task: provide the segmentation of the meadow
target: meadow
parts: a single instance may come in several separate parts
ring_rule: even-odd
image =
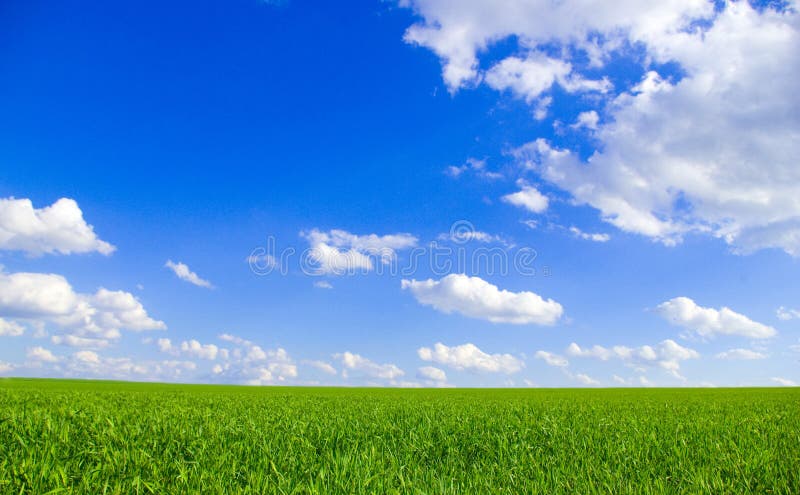
[[[477,493],[732,493],[800,494],[800,389],[583,389],[421,390],[210,386],[55,380],[1,379],[0,384],[0,493],[284,493]]]

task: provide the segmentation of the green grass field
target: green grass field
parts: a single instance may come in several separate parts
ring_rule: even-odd
[[[0,493],[579,493],[800,493],[800,389],[432,390],[283,388],[172,385],[79,381],[5,379],[0,380]]]

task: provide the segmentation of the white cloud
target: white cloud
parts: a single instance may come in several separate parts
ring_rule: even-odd
[[[514,292],[503,290],[478,277],[471,277],[461,274],[451,274],[438,281],[430,279],[424,281],[410,280],[403,280],[401,284],[402,289],[408,289],[420,304],[426,305],[448,314],[456,312],[472,318],[487,320],[495,323],[553,325],[563,314],[563,306],[551,299],[546,300],[530,291]]]
[[[64,277],[54,274],[30,273],[23,272],[10,274],[0,272],[0,316],[24,319],[40,324],[51,323],[68,330],[75,336],[108,339],[119,338],[121,330],[137,331],[154,330],[162,330],[167,327],[163,322],[152,319],[135,296],[127,292],[108,290],[102,287],[94,294],[76,293]]]
[[[337,371],[330,363],[323,361],[316,360],[318,361],[304,361],[303,364],[310,366],[330,375],[336,375]]]
[[[0,362],[0,374],[8,373],[14,369],[16,367],[12,364],[1,361]]]
[[[502,173],[491,171],[487,169],[485,160],[481,160],[471,157],[466,160],[466,163],[460,166],[450,166],[446,168],[445,173],[453,178],[457,178],[466,172],[471,172],[481,179],[492,180],[500,179],[504,177]]]
[[[503,196],[502,200],[515,206],[521,207],[529,211],[536,213],[540,213],[544,211],[548,208],[549,201],[547,197],[542,194],[535,188],[531,186],[523,186],[520,191]]]
[[[600,385],[599,381],[586,374],[585,374],[580,373],[575,375],[575,378],[580,382],[585,385],[593,386]]]
[[[404,376],[405,372],[394,364],[379,364],[357,354],[349,352],[335,354],[333,357],[341,361],[342,365],[345,369],[359,372],[368,377],[391,380]]]
[[[781,306],[777,309],[776,314],[777,318],[783,321],[788,321],[794,319],[800,319],[800,310],[792,309]]]
[[[212,372],[220,377],[251,385],[268,385],[286,381],[298,377],[297,367],[286,350],[282,348],[272,349],[264,349],[253,342],[231,334],[220,334],[219,339],[230,343],[236,347],[232,350],[218,349],[218,357],[225,362],[212,368]]]
[[[326,281],[317,281],[313,284],[315,288],[326,289],[333,289],[333,285],[330,282]]]
[[[24,334],[25,328],[21,325],[16,322],[6,320],[0,317],[0,336],[20,336]]]
[[[765,359],[768,357],[766,354],[747,349],[738,348],[736,349],[732,349],[720,353],[715,356],[717,359],[736,360],[752,360]]]
[[[778,333],[773,328],[754,321],[726,307],[719,309],[700,307],[692,299],[685,297],[676,297],[659,305],[656,310],[658,314],[673,324],[683,327],[703,337],[712,337],[717,334],[726,335],[736,335],[750,338],[761,339],[772,337]]]
[[[449,347],[441,343],[436,343],[433,348],[421,347],[417,352],[420,359],[427,362],[433,362],[448,366],[458,370],[468,370],[481,372],[513,374],[519,371],[524,367],[524,363],[519,359],[509,354],[487,354],[470,342],[459,346]]]
[[[418,239],[410,234],[403,233],[380,236],[375,234],[363,235],[356,235],[343,230],[332,230],[325,232],[314,229],[308,232],[301,232],[301,236],[309,242],[310,247],[304,262],[308,265],[303,268],[317,274],[340,275],[371,271],[373,267],[373,257],[377,258],[382,264],[390,264],[396,257],[396,251],[410,248],[417,245]]]
[[[172,351],[173,347],[170,339],[166,338],[159,338],[157,341],[157,345],[160,351],[163,352],[168,352]]]
[[[191,340],[182,342],[180,346],[181,352],[197,358],[208,360],[215,360],[219,354],[223,359],[227,358],[228,352],[225,348],[220,348],[214,344],[202,344],[198,341],[192,338]],[[160,348],[162,347],[161,338],[158,343]]]
[[[173,271],[178,278],[197,286],[205,288],[213,288],[213,284],[207,280],[203,279],[189,269],[187,265],[181,262],[176,263],[169,259],[165,264],[166,267]]]
[[[792,387],[798,386],[798,385],[795,381],[780,377],[772,377],[771,380],[781,386]]]
[[[615,346],[608,348],[597,345],[590,348],[582,348],[574,342],[567,347],[567,354],[574,357],[599,359],[605,361],[616,359],[636,367],[649,366],[658,366],[677,378],[684,379],[679,373],[681,361],[700,358],[699,352],[682,346],[672,340],[667,339],[655,346],[646,345],[634,348],[623,346]]]
[[[592,130],[596,130],[598,125],[599,120],[599,116],[596,111],[592,110],[592,111],[581,112],[578,116],[576,122],[570,127],[577,129],[584,128]]]
[[[58,345],[63,345],[71,347],[88,348],[94,348],[98,349],[105,348],[110,346],[110,342],[107,339],[99,338],[81,337],[67,334],[68,335],[55,335],[51,337],[51,343]]]
[[[581,239],[596,242],[604,243],[610,240],[610,235],[603,233],[587,233],[583,231],[576,227],[573,226],[568,229],[572,234]]]
[[[645,75],[637,84],[623,87],[603,107],[604,115],[594,134],[598,151],[583,160],[575,149],[557,149],[542,139],[530,144],[520,158],[544,179],[570,193],[576,203],[590,205],[616,227],[669,244],[679,243],[688,232],[723,238],[735,252],[744,254],[765,248],[778,248],[800,257],[800,172],[796,164],[800,159],[800,95],[795,89],[800,72],[796,49],[800,42],[800,14],[795,5],[755,8],[747,1],[726,2],[718,10],[711,0],[668,0],[657,4],[625,0],[611,4],[597,0],[532,1],[504,0],[466,0],[457,4],[443,0],[406,0],[403,4],[414,9],[422,19],[407,30],[405,40],[430,48],[443,60],[443,78],[452,91],[484,81],[499,89],[509,88],[538,109],[537,97],[560,76],[586,81],[585,67],[576,61],[588,56],[590,69],[600,71],[613,54],[639,63]],[[512,37],[520,53],[495,63],[478,60],[492,45]],[[673,79],[657,73],[665,63],[680,69]],[[646,55],[638,59],[630,56],[629,46],[641,47]],[[483,73],[480,66],[492,67]]]
[[[59,361],[59,358],[54,355],[51,351],[40,346],[36,346],[27,350],[26,357],[34,361],[41,362],[53,363]]]
[[[431,366],[426,366],[418,368],[418,377],[423,379],[432,381],[437,382],[447,382],[447,377],[445,371],[435,367]]]
[[[23,251],[33,256],[56,253],[64,254],[98,252],[105,255],[111,254],[116,248],[112,245],[99,239],[94,232],[93,227],[85,222],[82,212],[74,200],[66,198],[60,199],[48,207],[35,209],[30,199],[0,198],[0,249]]]
[[[79,351],[74,354],[75,359],[82,362],[92,364],[100,364],[100,358],[98,354],[92,351]]]
[[[549,366],[560,367],[567,367],[569,364],[568,360],[562,356],[552,353],[545,351],[540,350],[535,353],[534,358],[544,360]]]

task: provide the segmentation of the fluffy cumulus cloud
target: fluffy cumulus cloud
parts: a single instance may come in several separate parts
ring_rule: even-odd
[[[523,185],[520,191],[503,196],[502,200],[508,203],[525,209],[531,212],[538,213],[544,212],[548,207],[549,201],[547,197],[541,193],[533,186]]]
[[[307,360],[302,363],[309,366],[329,375],[337,375],[337,369],[329,363],[324,361],[318,360]]]
[[[594,242],[604,243],[610,241],[610,235],[603,233],[587,233],[576,227],[572,226],[567,230],[577,238]]]
[[[712,337],[716,335],[734,335],[757,339],[764,339],[776,335],[776,329],[754,321],[745,316],[726,307],[718,309],[702,307],[696,304],[692,299],[685,297],[676,297],[659,305],[656,309],[657,313],[674,325],[678,325],[702,337]]]
[[[788,321],[794,319],[800,319],[800,310],[788,308],[782,306],[777,309],[776,314],[777,318],[783,321]]]
[[[208,288],[213,288],[213,284],[207,280],[201,278],[185,264],[181,262],[174,262],[169,260],[165,263],[165,267],[173,271],[178,278],[199,287]]]
[[[17,322],[6,320],[0,317],[0,336],[20,336],[24,334],[25,328]]]
[[[549,352],[540,350],[535,353],[534,357],[543,361],[550,366],[559,367],[567,367],[569,364],[568,360],[562,356]]]
[[[480,372],[512,374],[521,370],[524,366],[524,361],[509,354],[487,354],[471,343],[450,347],[441,343],[436,343],[433,348],[423,347],[417,350],[419,358],[427,362],[432,362],[451,367],[457,370],[467,370]]]
[[[773,382],[780,386],[794,387],[798,386],[798,383],[792,380],[786,378],[780,377],[772,377],[771,380]]]
[[[410,292],[420,304],[426,305],[448,314],[456,312],[472,318],[487,320],[494,323],[553,325],[562,315],[563,309],[559,303],[551,299],[544,299],[539,295],[529,291],[515,292],[500,289],[496,286],[478,277],[471,277],[461,274],[451,274],[437,281],[430,279],[422,281],[412,280],[403,280],[401,287]]]
[[[30,199],[0,198],[0,249],[22,251],[34,256],[57,253],[64,254],[98,252],[107,256],[115,250],[114,246],[98,238],[92,226],[85,222],[82,211],[74,200],[66,198],[60,199],[51,205],[43,208],[35,208]]]
[[[447,377],[445,371],[441,369],[431,366],[425,366],[419,368],[417,373],[419,378],[430,381],[437,382],[447,382]]]
[[[572,342],[567,349],[567,354],[574,357],[583,358],[592,358],[606,361],[614,359],[622,361],[631,366],[642,369],[648,366],[658,366],[677,378],[683,379],[679,372],[680,362],[701,357],[697,351],[681,346],[672,340],[668,339],[654,346],[646,345],[634,348],[626,346],[615,346],[608,348],[597,345],[590,348],[583,348]]]
[[[59,359],[53,352],[48,349],[44,348],[40,346],[29,348],[26,352],[26,357],[31,360],[37,363],[54,363],[59,361]]]
[[[341,362],[343,368],[342,375],[347,379],[352,372],[370,378],[389,380],[393,380],[401,377],[405,375],[404,371],[394,364],[380,364],[373,361],[358,354],[347,352],[341,353],[336,353],[333,357]]]
[[[30,321],[36,323],[49,323],[67,331],[69,336],[93,339],[117,339],[123,330],[133,331],[160,330],[166,329],[166,324],[150,317],[139,300],[130,293],[122,291],[114,291],[101,288],[93,294],[77,293],[62,275],[24,272],[9,274],[0,272],[0,316]],[[81,340],[74,340],[62,342],[70,345],[77,345]]]
[[[198,340],[192,339],[187,341],[183,341],[180,346],[180,351],[185,354],[194,357],[207,360],[216,360],[218,356],[222,359],[227,359],[228,355],[228,350],[224,348],[221,348],[214,344],[201,344]],[[163,343],[159,340],[159,347]]]
[[[736,348],[737,349],[732,349],[719,353],[715,356],[717,359],[734,360],[756,360],[765,359],[768,357],[766,354],[748,349]]]
[[[538,176],[570,194],[575,202],[596,208],[603,219],[621,229],[674,245],[690,232],[724,239],[735,252],[744,254],[763,248],[777,248],[800,257],[800,141],[800,94],[795,89],[800,73],[800,59],[795,55],[800,42],[800,14],[794,2],[776,2],[758,9],[745,0],[716,5],[710,0],[669,0],[655,3],[624,0],[610,4],[596,0],[468,0],[456,3],[441,0],[405,0],[402,4],[413,9],[422,19],[407,29],[405,40],[433,50],[442,60],[444,81],[452,91],[484,83],[499,90],[507,90],[530,103],[537,113],[555,83],[570,91],[610,92],[579,117],[572,131],[592,127],[597,151],[583,159],[576,150],[538,139],[516,150],[519,161]],[[642,78],[629,86],[612,88],[602,77],[609,60],[626,57],[641,67]],[[512,38],[519,52],[500,60],[479,60],[493,44]]]
[[[250,385],[267,385],[284,382],[298,377],[297,366],[284,348],[266,349],[251,341],[231,334],[220,334],[219,339],[230,344],[232,349],[218,349],[216,357],[221,361],[212,368],[212,372],[217,378]],[[209,356],[207,350],[205,355]]]
[[[301,236],[309,242],[309,249],[304,258],[304,270],[312,274],[342,275],[372,271],[374,267],[373,258],[384,264],[390,264],[396,257],[397,251],[407,249],[417,245],[418,239],[411,234],[403,233],[380,236],[375,234],[363,235],[358,235],[342,230],[331,230],[326,232],[315,229],[308,232],[302,232]]]

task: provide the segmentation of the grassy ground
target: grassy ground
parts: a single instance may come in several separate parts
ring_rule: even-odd
[[[456,493],[769,493],[800,494],[800,389],[512,390],[424,390],[264,388],[7,379],[0,380],[0,493]]]

